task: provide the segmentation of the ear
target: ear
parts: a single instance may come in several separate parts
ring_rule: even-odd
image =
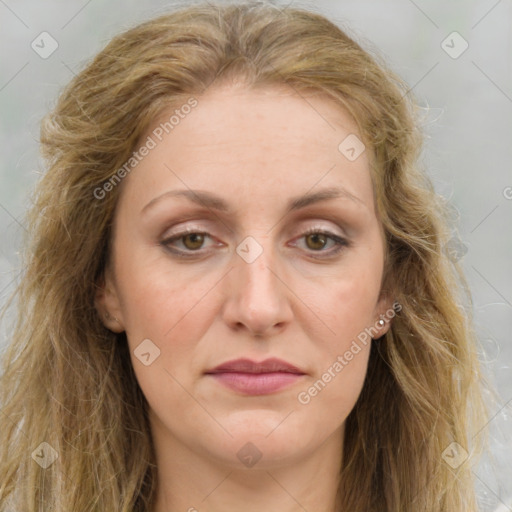
[[[375,321],[373,326],[377,332],[376,336],[374,336],[374,339],[378,339],[388,332],[391,326],[393,319],[401,308],[400,304],[393,300],[393,298],[389,293],[381,292],[375,311]]]
[[[122,311],[117,288],[111,270],[107,267],[104,272],[103,276],[99,280],[96,285],[95,306],[102,322],[106,328],[114,332],[119,333],[125,331]]]

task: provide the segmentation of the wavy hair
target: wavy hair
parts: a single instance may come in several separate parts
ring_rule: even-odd
[[[237,80],[249,88],[285,85],[297,91],[322,94],[346,109],[354,117],[371,158],[371,173],[379,217],[386,233],[386,253],[383,286],[401,306],[388,333],[372,344],[367,375],[360,397],[346,421],[343,458],[339,494],[344,510],[354,512],[473,512],[477,507],[471,472],[474,456],[481,451],[476,425],[486,413],[482,398],[482,379],[471,312],[471,296],[462,271],[444,250],[451,235],[446,201],[437,196],[425,171],[418,164],[422,142],[419,111],[405,83],[390,71],[380,56],[363,48],[342,29],[318,13],[299,7],[280,9],[268,3],[255,1],[228,5],[203,3],[179,7],[116,35],[62,91],[53,109],[42,120],[40,142],[47,169],[33,193],[33,205],[25,217],[29,235],[24,245],[23,274],[10,305],[16,304],[16,314],[3,360],[1,380],[0,512],[11,510],[69,512],[117,511],[126,512],[150,510],[155,496],[157,470],[147,414],[149,408],[132,369],[125,333],[115,334],[104,327],[94,306],[94,296],[109,257],[112,221],[121,187],[114,187],[100,201],[95,193],[119,170],[137,148],[143,133],[161,112],[224,81]],[[454,468],[445,454],[463,459],[467,450],[469,458]],[[46,468],[36,463],[37,456],[55,461]]]

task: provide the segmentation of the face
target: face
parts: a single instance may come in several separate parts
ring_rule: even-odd
[[[150,420],[157,451],[165,445],[225,464],[241,468],[247,451],[262,455],[258,467],[272,467],[285,461],[293,462],[314,452],[328,439],[342,440],[344,422],[359,396],[366,373],[370,343],[361,342],[365,328],[373,328],[391,304],[380,293],[385,248],[382,228],[375,212],[368,151],[359,152],[354,135],[339,147],[349,134],[357,134],[356,125],[347,114],[328,99],[317,96],[302,97],[283,89],[252,90],[226,85],[197,98],[198,104],[159,140],[154,130],[174,113],[174,108],[155,121],[141,140],[145,144],[150,136],[156,144],[125,179],[116,212],[112,256],[96,303],[111,331],[126,331],[134,372],[150,407]],[[237,359],[250,360],[252,364],[218,367]],[[282,363],[257,365],[271,358],[279,359]],[[388,327],[387,321],[376,337],[383,335]]]

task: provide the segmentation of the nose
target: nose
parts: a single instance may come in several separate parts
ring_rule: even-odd
[[[293,314],[290,299],[293,295],[277,268],[275,259],[270,248],[266,247],[257,259],[249,263],[235,254],[235,266],[228,276],[228,282],[226,299],[223,310],[223,318],[227,325],[235,331],[245,330],[254,336],[269,336],[283,330],[291,321]]]

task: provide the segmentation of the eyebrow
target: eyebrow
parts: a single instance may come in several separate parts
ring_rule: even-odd
[[[168,191],[154,198],[141,209],[141,215],[166,198],[175,197],[184,197],[193,202],[209,209],[215,210],[227,213],[231,213],[232,211],[227,202],[219,196],[203,190],[182,189]],[[362,200],[355,196],[346,189],[342,187],[327,188],[311,193],[307,193],[289,200],[286,209],[286,214],[298,210],[319,202],[334,199],[347,199],[359,205],[367,206]]]

